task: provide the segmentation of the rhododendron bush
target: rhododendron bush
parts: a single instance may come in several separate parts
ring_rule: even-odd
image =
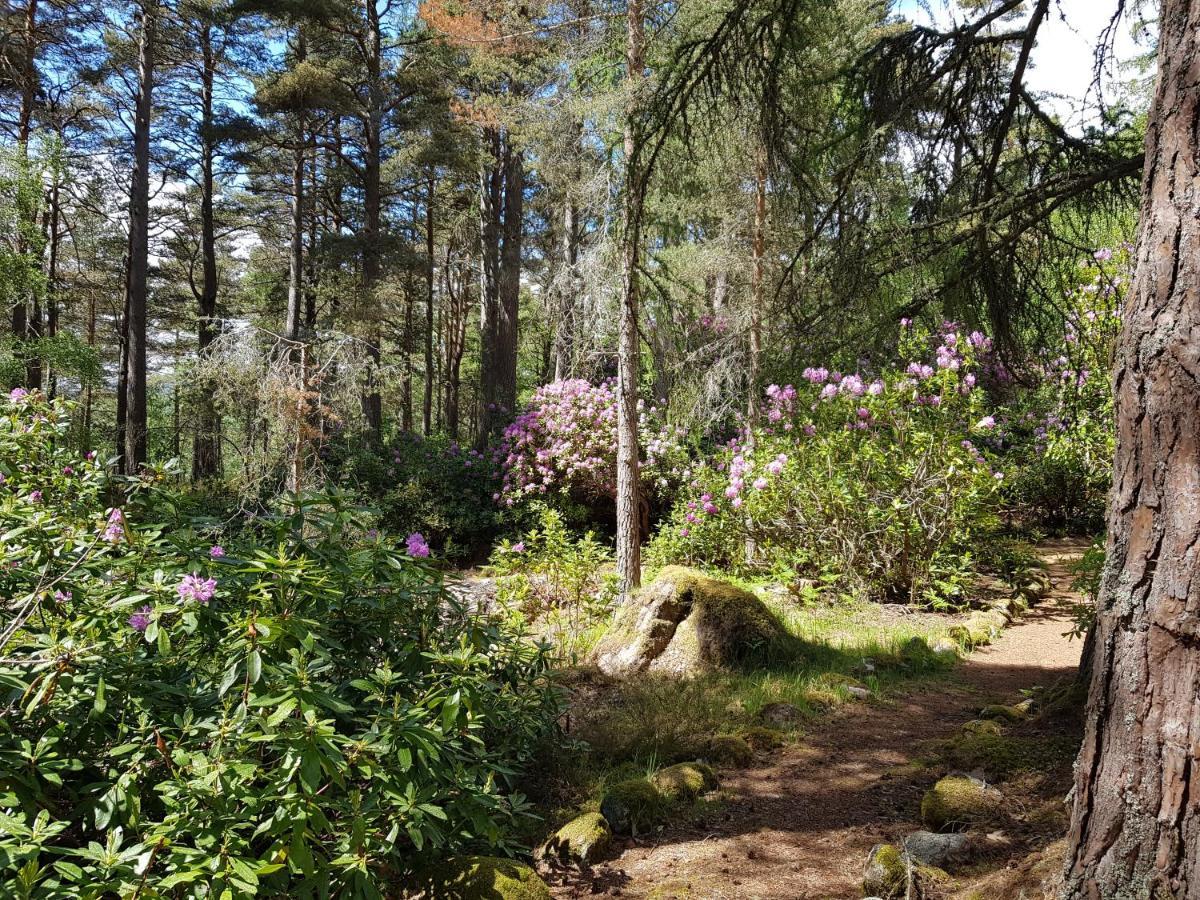
[[[506,430],[494,456],[502,471],[502,487],[494,499],[509,507],[529,499],[563,494],[582,502],[615,498],[617,429],[615,381],[609,380],[594,385],[584,380],[565,380],[540,387],[524,411]],[[643,493],[647,499],[660,501],[691,474],[684,430],[667,424],[659,406],[639,404],[639,444],[642,449],[641,470]]]
[[[227,535],[179,524],[148,524],[165,503],[152,479],[115,485],[97,459],[70,450],[67,408],[16,390],[0,401],[0,623],[0,882],[5,896],[69,897],[134,896],[393,896],[400,877],[446,853],[507,844],[528,810],[513,781],[554,725],[559,709],[542,648],[497,624],[468,615],[444,592],[436,569],[420,561],[431,552],[421,534],[393,537],[365,532],[359,514],[335,494],[302,500]]]
[[[784,577],[815,577],[881,598],[936,602],[956,600],[970,566],[974,543],[994,525],[993,509],[1002,474],[994,470],[983,448],[995,426],[978,379],[990,352],[990,341],[977,331],[969,333],[948,322],[932,335],[904,322],[900,348],[907,362],[887,371],[842,373],[818,366],[805,370],[802,385],[769,386],[761,419],[749,425],[719,453],[696,470],[687,495],[654,540],[649,557],[654,563],[684,562],[748,572],[772,570]]]
[[[994,436],[995,445],[1011,462],[1005,493],[1006,505],[1022,520],[1043,526],[1093,534],[1103,528],[1106,498],[1111,484],[1115,429],[1113,421],[1111,375],[1113,358],[1120,329],[1120,302],[1131,277],[1130,248],[1102,249],[1079,267],[1077,286],[1064,296],[1060,339],[1034,357],[1029,375],[1035,386],[1016,393]]]

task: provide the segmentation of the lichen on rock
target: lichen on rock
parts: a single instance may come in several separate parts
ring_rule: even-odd
[[[635,835],[659,824],[667,811],[668,801],[653,784],[644,779],[628,779],[609,788],[601,801],[600,812],[615,834]]]
[[[602,859],[611,847],[613,832],[606,818],[596,811],[580,815],[561,827],[545,842],[538,854],[541,859],[560,864],[580,866],[588,866]]]
[[[684,762],[662,769],[655,773],[650,780],[664,798],[671,802],[679,802],[691,800],[706,792],[714,790],[719,786],[719,781],[711,768],[703,763],[695,762]]]
[[[1003,798],[998,790],[979,779],[963,775],[951,775],[941,779],[923,796],[921,807],[921,818],[926,827],[933,831],[958,830],[992,821],[999,817]]]

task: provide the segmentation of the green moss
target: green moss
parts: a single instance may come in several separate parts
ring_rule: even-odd
[[[977,780],[963,776],[946,776],[924,795],[921,806],[922,821],[930,830],[937,831],[958,829],[995,820],[1000,813],[1002,798],[997,790]]]
[[[962,726],[960,730],[963,734],[972,735],[989,735],[1000,736],[1003,730],[998,722],[993,720],[978,719],[969,721]]]
[[[677,764],[660,770],[654,774],[650,780],[653,785],[665,799],[671,802],[689,801],[708,791],[715,790],[719,785],[719,781],[711,768],[703,763],[693,762]]]
[[[442,900],[552,900],[547,886],[530,867],[512,860],[490,857],[475,856],[453,859],[441,865],[432,879],[434,890],[432,895]]]
[[[1077,740],[1069,736],[1047,737],[1011,737],[1003,734],[999,725],[994,721],[985,720],[969,723],[955,735],[940,746],[939,755],[946,764],[954,768],[966,771],[981,769],[991,777],[1004,778],[1019,772],[1030,771],[1043,772],[1069,763],[1077,750]]]
[[[922,897],[930,887],[948,881],[949,875],[940,869],[915,863],[898,847],[888,843],[872,848],[864,873],[862,888],[865,894],[893,900],[910,896]],[[910,877],[915,891],[909,892]]]
[[[748,660],[765,658],[781,647],[787,635],[781,624],[756,595],[733,584],[708,577],[695,570],[678,566],[669,566],[661,571],[657,580],[670,580],[676,587],[680,596],[690,601],[691,609],[687,621],[694,629],[694,638],[701,658],[719,665],[728,665]]]
[[[743,738],[737,735],[725,734],[713,736],[707,743],[706,754],[709,759],[716,764],[740,767],[748,766],[753,760],[754,752],[749,743]]]
[[[590,812],[579,816],[563,826],[550,837],[542,848],[539,855],[543,858],[567,864],[589,865],[598,861],[608,852],[612,842],[612,830],[607,820],[600,813]]]
[[[737,732],[737,736],[744,740],[754,751],[766,751],[776,749],[782,746],[784,742],[783,737],[778,731],[762,726],[745,726]]]
[[[1018,722],[1027,718],[1029,714],[1029,708],[1020,704],[1014,705],[992,704],[981,709],[979,715],[980,719],[1008,722]]]
[[[654,785],[643,779],[631,779],[615,784],[605,794],[600,805],[600,812],[608,822],[613,832],[619,834],[637,834],[653,827],[661,822],[667,810],[668,802]]]

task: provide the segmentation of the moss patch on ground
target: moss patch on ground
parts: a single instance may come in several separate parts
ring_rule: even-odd
[[[430,896],[443,900],[551,900],[551,894],[546,884],[530,867],[512,860],[491,857],[476,856],[452,859],[440,865],[437,872],[430,876]]]

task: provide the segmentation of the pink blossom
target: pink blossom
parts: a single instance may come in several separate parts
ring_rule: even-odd
[[[409,556],[416,558],[427,558],[430,554],[430,549],[423,535],[419,532],[415,532],[408,535],[406,539],[406,549]]]

